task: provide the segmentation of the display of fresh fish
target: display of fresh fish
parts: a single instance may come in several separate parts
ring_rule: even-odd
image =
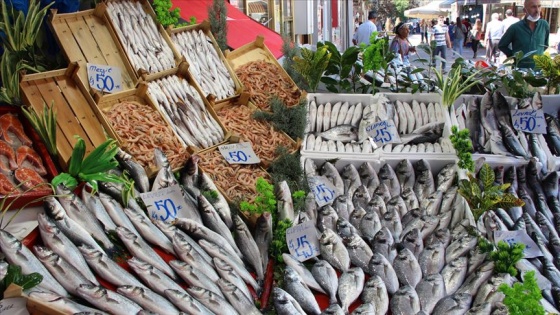
[[[129,299],[115,292],[106,289],[102,287],[91,284],[82,284],[77,289],[78,296],[87,301],[97,308],[98,308],[112,314],[120,314],[124,315],[131,314],[137,314],[143,308]]]
[[[117,292],[135,302],[146,310],[159,314],[179,314],[179,310],[170,302],[165,298],[146,288],[125,285],[117,288]]]

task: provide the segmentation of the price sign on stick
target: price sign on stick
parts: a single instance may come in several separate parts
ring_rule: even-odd
[[[179,215],[187,206],[183,196],[183,193],[179,185],[175,185],[152,192],[143,193],[140,195],[146,206],[150,217],[155,220],[160,220],[166,222],[171,222],[178,217],[187,217],[184,215]]]
[[[542,110],[526,109],[511,110],[511,116],[514,128],[524,132],[531,133],[546,134],[546,123],[543,111]]]
[[[525,245],[524,254],[524,258],[531,258],[538,257],[543,255],[537,245],[529,236],[526,232],[517,230],[518,231],[494,231],[494,241],[497,245],[498,242],[503,240],[511,246],[517,243],[521,243]]]
[[[103,65],[98,65],[87,63],[87,72],[89,84],[91,88],[104,92],[111,93],[118,92],[122,90],[122,82],[121,69],[118,67]]]
[[[286,240],[291,255],[292,255],[302,262],[310,258],[318,256],[320,253],[319,246],[319,242],[316,229],[314,223],[311,221],[307,221],[287,229],[286,232]]]
[[[308,184],[311,190],[314,194],[317,204],[321,207],[332,203],[336,197],[336,190],[334,184],[330,180],[323,176],[309,176],[308,179]]]
[[[384,120],[372,124],[366,127],[366,131],[376,145],[380,147],[386,144],[393,143],[401,143],[397,128],[392,120]]]
[[[220,152],[227,162],[231,164],[257,164],[261,161],[259,157],[255,154],[250,142],[241,142],[232,144],[222,145],[218,147]]]

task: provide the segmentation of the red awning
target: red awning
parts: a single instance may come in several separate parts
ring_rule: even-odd
[[[255,40],[258,35],[262,35],[265,39],[265,44],[278,60],[282,55],[281,48],[283,43],[281,35],[269,29],[258,22],[252,19],[236,8],[225,1],[227,9],[227,22],[228,32],[227,36],[228,46],[235,49]],[[183,19],[189,20],[192,15],[200,22],[208,18],[208,7],[212,5],[212,0],[174,0],[173,5],[180,8],[180,12]]]

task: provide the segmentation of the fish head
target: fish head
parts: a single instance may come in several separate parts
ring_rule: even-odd
[[[284,271],[284,281],[287,282],[298,282],[302,280],[296,270],[289,266],[286,266],[285,270]]]
[[[275,301],[285,301],[282,303],[288,302],[289,300],[287,292],[282,289],[278,287],[274,287],[273,290],[273,296]]]
[[[342,172],[341,171],[342,178],[347,179],[353,180],[355,179],[359,179],[359,174],[356,168],[353,164],[349,164],[345,166],[344,165]]]
[[[212,295],[213,294],[209,291],[200,287],[192,286],[188,288],[187,289],[188,293],[192,295],[195,299],[200,300],[205,300],[211,297]]]
[[[55,260],[59,258],[57,254],[55,254],[52,250],[48,248],[43,246],[38,246],[36,245],[32,247],[37,258],[43,262],[49,262]]]
[[[413,228],[404,236],[403,240],[408,243],[413,244],[419,243],[421,238],[421,234],[419,229],[417,228]]]
[[[0,241],[2,250],[11,251],[16,251],[21,249],[23,245],[22,244],[15,236],[8,232],[4,230],[0,230]]]
[[[443,278],[441,274],[437,273],[436,274],[432,274],[425,277],[424,280],[429,283],[430,283],[432,287],[441,287],[445,286],[445,283]]]
[[[103,253],[97,249],[85,244],[83,244],[78,247],[80,251],[85,258],[92,259],[100,259],[103,255]]]
[[[390,243],[392,244],[394,240],[391,233],[388,228],[384,226],[378,231],[374,237],[374,242],[377,243]]]
[[[51,215],[55,220],[59,220],[63,219],[66,215],[65,211],[60,203],[55,197],[50,196],[46,198],[45,197],[44,204],[45,212]]]
[[[225,271],[229,271],[234,269],[224,260],[218,257],[214,257],[212,260],[216,268]]]
[[[190,299],[191,297],[187,294],[175,289],[166,289],[164,292],[165,296],[170,297],[175,297],[175,299],[181,299],[186,298]]]
[[[92,284],[80,284],[80,285],[77,289],[78,292],[84,295],[88,296],[97,300],[101,299],[105,296],[107,295],[107,290],[99,286]]]
[[[183,169],[184,169],[187,175],[195,175],[198,170],[198,166],[197,168],[198,163],[200,160],[201,159],[199,155],[193,154],[187,160]]]
[[[221,246],[219,246],[213,242],[208,241],[204,239],[202,239],[198,241],[199,245],[207,252],[210,253],[214,253],[218,251],[219,251],[220,247]]]
[[[120,226],[116,228],[116,231],[119,237],[120,238],[124,240],[125,239],[132,241],[134,241],[136,240],[138,236],[125,227]]]
[[[141,288],[136,286],[128,285],[118,286],[117,291],[119,293],[128,296],[140,296],[144,294],[144,290]]]
[[[463,308],[467,308],[469,307],[471,303],[473,298],[471,294],[467,293],[458,293],[454,294],[453,300],[455,300],[457,304]]]
[[[154,151],[154,160],[155,164],[158,169],[164,168],[169,166],[169,162],[166,155],[165,154],[160,148],[155,148]]]
[[[425,160],[423,159],[421,159],[415,163],[414,168],[417,173],[423,173],[426,171],[430,171],[431,173],[431,168],[429,163]]]
[[[372,267],[375,266],[383,266],[387,264],[389,264],[388,263],[384,256],[379,253],[375,252],[374,252],[372,257],[369,262],[368,265],[369,270],[372,270]]]
[[[271,226],[272,226],[272,217],[271,213],[267,212],[263,212],[259,217],[256,222],[256,226],[258,230],[267,231],[268,231]]]
[[[381,168],[378,174],[379,179],[382,180],[386,180],[394,178],[395,174],[396,175],[394,171],[391,166],[387,163],[385,163]]]
[[[63,184],[60,184],[55,187],[55,191],[57,195],[63,195],[64,198],[71,198],[73,194],[71,190]]]
[[[217,280],[217,283],[218,285],[223,292],[233,292],[237,290],[237,287],[232,283],[225,279],[221,278]]]
[[[41,229],[50,234],[58,234],[59,230],[53,221],[44,213],[39,213],[37,219],[39,225]]]
[[[141,260],[135,257],[130,258],[132,259],[127,260],[128,265],[136,272],[140,271],[143,272],[150,272],[154,267],[148,263]]]
[[[245,223],[241,218],[239,215],[234,215],[233,218],[234,223],[236,231],[244,231],[248,229],[246,224]]]
[[[194,221],[191,219],[183,218],[179,218],[181,219],[177,219],[171,224],[176,225],[177,225],[182,229],[189,232],[193,232],[198,230],[199,228],[198,224]]]
[[[48,291],[32,291],[28,293],[30,297],[38,299],[43,301],[47,301],[52,302],[60,300],[58,299],[63,299],[63,297],[55,293]]]
[[[332,230],[328,228],[326,228],[321,235],[319,240],[320,244],[325,245],[330,244],[334,244],[338,243],[338,239],[336,233]]]
[[[385,284],[383,280],[377,275],[373,276],[371,276],[366,282],[364,286],[364,292],[366,288],[373,289],[378,289],[385,286]]]
[[[192,273],[194,269],[192,266],[183,261],[179,260],[171,260],[168,263],[173,269],[178,270],[184,271],[187,273],[192,274]]]

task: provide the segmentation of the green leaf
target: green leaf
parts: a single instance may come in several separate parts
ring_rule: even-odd
[[[65,186],[70,189],[74,189],[78,185],[78,181],[72,175],[63,172],[56,176],[51,180],[51,184],[55,187],[59,185],[59,184],[63,184]]]
[[[480,171],[479,172],[479,177],[482,184],[485,188],[493,185],[495,180],[495,174],[493,170],[488,163],[484,163]]]

